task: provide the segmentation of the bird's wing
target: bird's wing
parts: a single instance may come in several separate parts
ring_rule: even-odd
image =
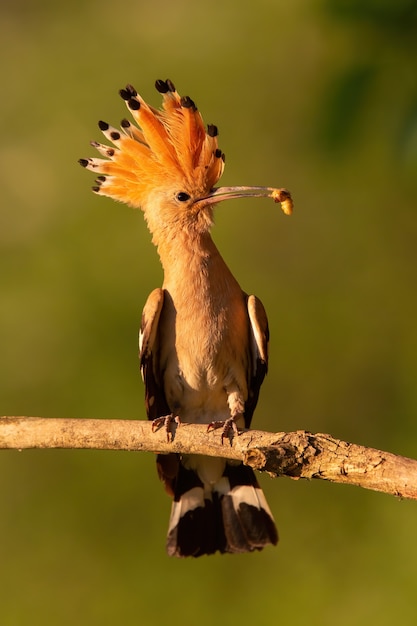
[[[166,400],[158,361],[159,357],[159,339],[158,326],[164,302],[164,289],[156,288],[149,296],[143,310],[139,339],[139,347],[140,367],[145,386],[145,405],[148,419],[153,420],[159,417],[167,416],[171,413]],[[157,455],[157,468],[159,477],[164,484],[165,488],[169,495],[173,496],[174,492],[176,477],[178,471],[179,459],[178,454],[167,454],[165,455]]]
[[[163,289],[159,288],[151,292],[143,309],[141,325],[139,336],[139,353],[141,374],[145,385],[145,403],[148,419],[152,420],[170,413],[166,400],[163,388],[163,383],[158,374],[158,326],[164,301],[164,293]]]
[[[245,404],[245,426],[249,428],[252,417],[254,411],[258,400],[260,388],[268,369],[268,354],[269,332],[267,316],[264,307],[259,299],[253,295],[247,296],[247,305],[250,324],[250,347],[252,366],[248,378],[248,387],[249,389],[248,398]]]

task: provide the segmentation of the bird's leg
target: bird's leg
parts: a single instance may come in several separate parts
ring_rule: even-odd
[[[213,421],[208,424],[207,432],[221,428],[222,428],[221,439],[222,446],[225,438],[232,439],[234,435],[239,435],[238,428],[235,420],[243,416],[238,414],[237,416],[228,418],[227,420],[221,421]]]
[[[172,425],[174,422],[178,427],[181,423],[180,417],[171,413],[171,414],[164,416],[159,417],[153,420],[152,421],[152,432],[154,432],[162,426],[164,426],[166,431],[168,443],[173,440],[173,436]]]
[[[226,389],[228,396],[228,403],[230,411],[230,417],[225,420],[217,420],[213,421],[208,424],[207,432],[222,428],[221,439],[222,445],[225,438],[229,438],[230,442],[234,435],[239,436],[238,427],[238,422],[243,422],[244,417],[244,403],[241,391],[236,385]]]

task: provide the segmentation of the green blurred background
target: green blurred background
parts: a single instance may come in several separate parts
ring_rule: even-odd
[[[154,106],[161,101],[153,86],[155,78],[172,78],[180,92],[195,99],[207,123],[217,123],[228,162],[222,184],[287,186],[297,203],[293,217],[287,219],[271,201],[234,202],[218,206],[214,238],[244,289],[261,297],[268,311],[272,336],[270,368],[253,425],[271,430],[308,429],[417,458],[417,2],[409,0],[259,0],[253,4],[235,0],[147,2],[128,0],[41,2],[11,0],[0,5],[0,43],[2,55],[0,230],[0,414],[58,417],[144,418],[143,391],[137,364],[137,331],[142,307],[149,291],[162,283],[161,269],[141,214],[90,193],[94,176],[78,167],[76,159],[94,154],[88,140],[99,139],[98,118],[116,124],[127,112],[116,91],[131,81]],[[281,545],[258,554],[179,561],[166,558],[164,546],[170,503],[156,477],[153,455],[86,451],[33,451],[0,453],[0,623],[5,625],[216,624],[415,624],[417,620],[417,504],[354,488],[323,483],[261,478],[280,530]]]

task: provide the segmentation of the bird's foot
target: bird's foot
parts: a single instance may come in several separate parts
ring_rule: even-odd
[[[222,446],[225,438],[229,438],[230,443],[235,435],[238,436],[239,434],[237,425],[236,420],[242,416],[238,415],[238,416],[227,418],[229,419],[222,421],[223,420],[213,421],[208,424],[207,431],[208,432],[211,430],[216,430],[222,428],[221,439]]]
[[[152,421],[152,432],[154,432],[163,426],[165,427],[167,438],[168,443],[173,440],[173,433],[172,426],[174,422],[178,427],[181,423],[180,417],[175,415],[171,413],[171,414],[157,418]]]

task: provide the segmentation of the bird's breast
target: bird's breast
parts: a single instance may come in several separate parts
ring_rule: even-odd
[[[163,367],[163,383],[168,404],[173,412],[179,414],[183,421],[200,422],[204,423],[217,419],[227,419],[229,412],[227,400],[227,389],[234,384],[241,390],[246,400],[247,393],[248,351],[249,323],[244,296],[240,288],[230,287],[226,289],[201,289],[196,293],[188,294],[186,286],[182,285],[180,290],[167,291],[160,324],[161,332],[161,363]]]

